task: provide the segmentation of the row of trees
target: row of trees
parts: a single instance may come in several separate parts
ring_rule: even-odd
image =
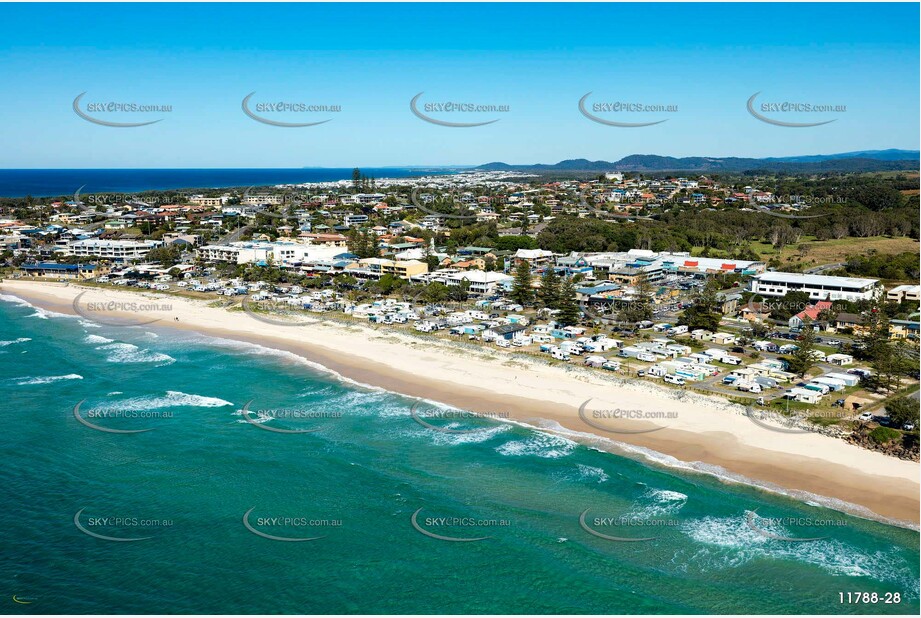
[[[578,324],[581,318],[581,310],[577,299],[576,282],[573,277],[560,277],[552,267],[546,268],[541,278],[541,285],[536,291],[533,286],[533,279],[530,267],[526,261],[521,260],[516,267],[513,281],[509,297],[515,302],[524,306],[530,306],[535,305],[555,312],[555,319],[559,324],[566,326]]]

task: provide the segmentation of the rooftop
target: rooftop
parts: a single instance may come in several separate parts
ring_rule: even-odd
[[[844,285],[856,287],[864,287],[874,285],[878,283],[877,279],[832,276],[782,272],[772,271],[753,276],[754,280],[766,280],[771,282],[790,283],[807,283],[817,285],[839,286]]]

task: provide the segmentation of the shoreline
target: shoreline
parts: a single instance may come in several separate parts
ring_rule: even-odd
[[[802,501],[818,501],[825,507],[917,530],[919,522],[919,465],[818,434],[784,434],[761,428],[741,414],[743,408],[722,399],[689,393],[680,400],[676,391],[639,382],[622,383],[585,371],[559,368],[485,348],[466,350],[464,346],[436,340],[430,342],[398,332],[361,325],[328,324],[321,314],[307,314],[310,322],[285,324],[262,322],[245,313],[207,306],[207,302],[169,295],[46,282],[7,280],[0,283],[0,292],[18,297],[38,307],[75,316],[73,301],[82,292],[86,301],[152,302],[172,305],[169,310],[134,312],[155,320],[146,327],[186,331],[288,352],[357,383],[474,412],[507,414],[507,420],[562,435],[591,447],[697,473],[714,475],[722,481],[743,483]],[[578,414],[582,404],[587,411],[613,409],[675,414],[660,425],[644,420],[597,421],[588,425]],[[126,313],[100,311],[99,316],[126,317]],[[597,425],[602,423],[620,431],[614,434]]]

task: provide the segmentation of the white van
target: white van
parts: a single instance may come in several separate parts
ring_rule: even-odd
[[[664,381],[668,383],[680,386],[684,386],[686,383],[685,379],[682,377],[674,375],[665,375],[663,378]]]
[[[569,361],[569,354],[558,348],[551,350],[551,357],[557,360]]]
[[[656,362],[658,359],[656,355],[649,353],[643,352],[636,355],[636,360],[644,362]]]

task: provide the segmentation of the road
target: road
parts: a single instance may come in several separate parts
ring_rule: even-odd
[[[240,240],[243,234],[244,234],[250,230],[250,226],[243,226],[227,234],[218,240],[215,244],[226,244]]]
[[[844,267],[846,265],[843,263],[835,263],[831,264],[827,264],[818,266],[808,269],[804,271],[805,274],[809,274],[818,275],[830,270],[834,270],[839,269]]]

